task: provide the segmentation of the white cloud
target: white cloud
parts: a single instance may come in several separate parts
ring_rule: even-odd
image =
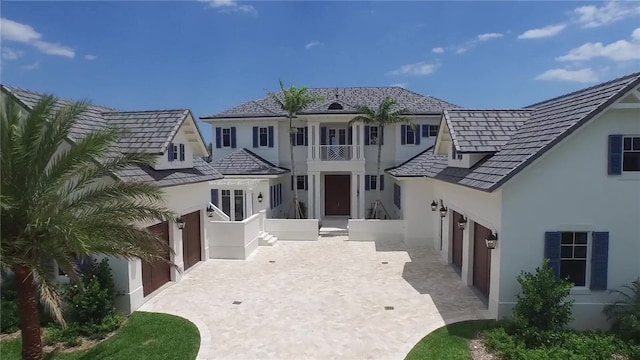
[[[445,49],[441,47],[437,47],[432,49],[432,52],[438,54],[444,53]]]
[[[557,81],[565,81],[585,83],[594,82],[598,81],[598,77],[596,73],[590,68],[586,68],[575,70],[571,70],[563,69],[557,68],[559,69],[551,69],[544,72],[535,77],[536,80]]]
[[[21,66],[21,68],[29,71],[38,69],[39,67],[39,62],[35,61],[37,62],[31,63],[33,64],[25,65]]]
[[[481,41],[486,41],[497,38],[502,38],[504,35],[501,33],[484,33],[486,34],[481,34],[477,36],[478,40]]]
[[[257,15],[257,10],[251,5],[241,5],[235,0],[204,0],[209,3],[209,6],[216,9],[220,12],[232,13],[234,12],[247,13],[253,15]]]
[[[394,75],[428,75],[436,71],[437,65],[433,64],[430,64],[422,62],[417,63],[401,65],[399,68],[389,72],[389,74]]]
[[[456,54],[461,54],[466,52],[469,48],[470,47],[462,46],[460,47],[456,50]]]
[[[518,36],[518,39],[534,39],[552,37],[558,34],[566,28],[566,24],[558,24],[554,25],[551,25],[540,28],[532,29],[526,31]]]
[[[0,37],[2,40],[9,41],[18,42],[30,45],[36,48],[46,54],[61,56],[72,58],[75,58],[75,51],[70,47],[62,45],[58,43],[52,43],[42,40],[42,34],[38,33],[34,28],[29,25],[20,23],[6,18],[0,18]]]
[[[619,61],[640,60],[640,28],[636,28],[631,35],[631,41],[621,40],[605,45],[601,42],[591,43],[586,43],[578,47],[571,50],[565,55],[558,57],[557,60],[562,61],[584,61],[600,57],[609,59],[615,61]]]
[[[19,50],[14,50],[10,48],[6,47],[1,48],[1,55],[2,59],[7,60],[15,60],[19,58],[23,55],[23,51]]]
[[[598,27],[610,24],[631,16],[640,15],[640,4],[635,1],[609,1],[604,5],[599,7],[595,5],[580,6],[572,11],[574,21],[584,28],[591,28]]]
[[[87,60],[91,60],[90,61],[98,59],[96,55],[88,54],[87,54],[83,57]]]
[[[399,83],[391,84],[390,86],[392,87],[396,87],[407,88],[408,84],[409,83],[404,82],[403,83]]]
[[[323,43],[319,41],[311,41],[305,45],[305,49],[311,49],[311,48],[323,45]]]

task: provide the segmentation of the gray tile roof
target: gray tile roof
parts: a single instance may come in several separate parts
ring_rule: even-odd
[[[640,85],[640,73],[635,73],[526,107],[525,110],[533,110],[528,119],[524,121],[498,151],[488,156],[470,169],[464,169],[448,167],[441,170],[435,165],[429,165],[429,156],[417,156],[400,166],[405,172],[398,171],[396,176],[426,176],[486,191],[493,191],[559,142],[619,98],[629,90]],[[431,166],[430,171],[423,170]],[[392,174],[393,168],[387,171]]]
[[[444,108],[458,108],[459,106],[434,97],[422,95],[400,87],[350,87],[346,88],[310,88],[310,94],[322,98],[311,106],[302,114],[316,114],[355,113],[354,105],[365,105],[371,107],[378,107],[384,98],[391,97],[397,101],[399,108],[405,108],[411,114],[440,114]],[[201,118],[202,119],[235,118],[270,117],[278,117],[286,115],[279,107],[276,101],[269,96],[261,99],[249,101],[219,113]],[[344,106],[342,110],[328,110],[329,104],[337,102]],[[282,97],[281,91],[275,95]]]
[[[211,165],[223,175],[279,175],[289,172],[289,170],[275,165],[254,153],[246,148],[243,148],[232,152],[217,160],[212,162]]]
[[[494,152],[499,151],[501,147],[509,141],[511,137],[518,129],[530,116],[533,112],[533,109],[498,109],[494,110],[486,109],[449,109],[443,111],[443,116],[446,122],[457,151],[462,152]]]
[[[397,166],[384,170],[389,174],[396,177],[434,177],[447,167],[448,160],[446,155],[434,155],[434,147],[432,146],[412,158]]]
[[[112,125],[125,129],[126,134],[107,155],[108,157],[127,152],[142,151],[155,154],[160,154],[164,152],[167,146],[190,111],[185,109],[176,110],[120,111],[114,108],[91,104],[78,118],[75,125],[70,132],[70,141],[77,141],[93,131]],[[222,178],[221,174],[200,158],[194,157],[194,169],[154,170],[150,167],[146,166],[131,168],[119,171],[113,175],[124,181],[155,181],[160,186],[168,186],[213,180]],[[33,108],[46,94],[23,89],[2,85],[2,90],[15,98],[28,109]],[[76,101],[57,97],[56,108],[67,106]]]

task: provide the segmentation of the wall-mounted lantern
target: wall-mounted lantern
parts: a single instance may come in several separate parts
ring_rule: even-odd
[[[435,212],[437,209],[438,205],[436,201],[434,199],[431,204],[431,210]]]
[[[206,210],[207,212],[207,216],[209,217],[213,217],[215,211],[212,205],[210,204],[209,204]]]
[[[257,197],[258,202],[261,203],[262,203],[263,199],[263,196],[261,192],[260,192]]]
[[[441,205],[440,210],[439,208],[441,218],[442,218],[446,217],[447,213],[447,209],[444,205],[443,201],[441,199],[440,201]]]
[[[491,250],[495,249],[497,244],[498,238],[497,234],[492,231],[490,233],[485,240],[486,244],[486,247]]]
[[[460,216],[457,224],[459,229],[461,230],[465,230],[467,222],[467,218],[463,216]]]
[[[186,224],[186,223],[183,217],[181,217],[176,219],[176,222],[179,229],[184,229]]]

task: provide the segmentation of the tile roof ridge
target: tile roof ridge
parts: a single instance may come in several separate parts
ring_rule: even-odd
[[[450,109],[444,109],[444,111],[495,111],[499,112],[506,111],[513,111],[530,112],[534,112],[535,110],[536,109],[526,108],[454,108]]]
[[[40,91],[23,88],[21,87],[8,85],[4,84],[0,84],[4,89],[10,93],[16,96],[15,91],[20,91],[29,93],[34,94],[40,96],[45,96],[49,95],[54,97],[58,101],[70,102],[72,103],[85,100],[89,102],[89,106],[97,107],[107,109],[111,111],[119,111],[120,109],[110,106],[96,104],[88,100],[84,99],[79,100],[62,96],[57,95],[53,93],[49,93]]]
[[[435,151],[435,145],[433,145],[429,147],[422,151],[405,161],[398,165],[386,169],[383,171],[387,171],[395,169],[400,167],[406,164],[422,155],[431,150],[433,152],[434,149]]]
[[[185,113],[190,111],[190,109],[186,108],[175,108],[173,109],[159,109],[155,110],[151,109],[147,110],[127,110],[121,111],[123,110],[109,111],[102,111],[101,114],[125,113],[143,113],[164,112],[180,112]]]

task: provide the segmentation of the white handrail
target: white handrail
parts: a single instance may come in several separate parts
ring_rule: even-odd
[[[338,161],[353,160],[353,151],[354,145],[320,145],[320,160]]]
[[[222,221],[230,221],[230,217],[226,214],[220,209],[216,206],[210,202],[209,205],[210,206],[214,209],[214,213],[218,214],[219,217],[222,218]]]

